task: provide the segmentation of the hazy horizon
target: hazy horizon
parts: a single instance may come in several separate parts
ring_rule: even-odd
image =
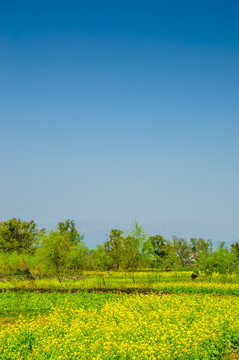
[[[189,240],[192,238],[203,238],[212,240],[213,246],[215,248],[223,241],[227,247],[239,240],[238,238],[234,238],[232,234],[223,233],[223,228],[218,229],[216,234],[210,226],[204,227],[194,223],[186,223],[182,224],[170,223],[164,223],[160,224],[152,223],[145,223],[139,222],[143,227],[144,231],[150,236],[157,235],[162,235],[165,239],[170,240],[175,236]],[[81,220],[75,220],[77,229],[81,235],[84,235],[84,240],[87,246],[92,249],[96,248],[97,244],[103,244],[109,234],[111,229],[116,228],[122,230],[126,235],[135,219],[131,219],[128,223],[95,221],[83,219]],[[39,228],[44,228],[47,230],[55,230],[58,222],[50,222],[48,223],[39,223],[37,224]],[[63,219],[59,220],[63,222]]]

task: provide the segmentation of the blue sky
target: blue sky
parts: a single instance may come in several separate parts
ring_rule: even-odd
[[[127,224],[136,217],[150,229],[150,224],[155,224],[152,231],[172,233],[181,236],[204,236],[216,240],[234,241],[239,238],[238,212],[239,196],[239,68],[239,5],[238,1],[80,1],[0,1],[0,159],[1,165],[0,188],[1,195],[0,220],[14,217],[35,220],[40,223],[50,223],[68,218],[85,221]]]

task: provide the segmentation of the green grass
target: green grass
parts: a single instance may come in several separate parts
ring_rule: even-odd
[[[86,291],[91,292],[121,292],[132,293],[136,292],[143,293],[152,291],[157,293],[164,292],[170,293],[205,294],[234,295],[239,295],[239,275],[227,276],[214,275],[208,278],[202,274],[195,280],[191,280],[191,272],[166,272],[152,271],[150,272],[136,272],[133,279],[132,273],[114,272],[86,272],[83,280],[64,279],[61,284],[57,279],[25,280],[20,280],[14,279],[5,283],[0,283],[0,291],[4,291],[47,292],[82,292]]]
[[[0,293],[0,319],[5,323],[15,321],[20,316],[26,317],[42,316],[48,314],[51,309],[64,306],[66,304],[73,309],[83,308],[86,309],[90,307],[99,308],[109,300],[115,300],[121,298],[120,295],[108,293],[101,296],[95,293],[82,293],[78,294],[70,293],[57,293],[59,292],[46,293],[18,292],[13,292],[8,291]]]

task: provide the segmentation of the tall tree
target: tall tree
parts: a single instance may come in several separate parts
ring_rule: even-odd
[[[202,238],[191,238],[190,241],[189,246],[191,251],[195,258],[196,260],[198,257],[200,252],[209,253],[213,252],[212,251],[212,241],[208,239],[209,240],[206,240]]]
[[[190,260],[190,249],[186,239],[180,238],[175,237],[177,236],[173,236],[173,245],[175,249],[177,255],[183,267],[189,264]]]
[[[13,218],[7,221],[0,222],[0,251],[10,253],[8,252],[27,253],[34,253],[35,249],[37,248],[40,237],[44,235],[45,231],[44,229],[38,230],[36,223],[32,220],[28,222],[29,221],[23,221],[19,219]]]
[[[232,250],[235,254],[238,259],[239,259],[239,241],[235,242],[235,243],[231,245]]]
[[[140,253],[141,252],[142,252],[143,245],[148,239],[148,234],[144,231],[143,226],[139,224],[139,223],[136,218],[131,226],[130,231],[129,229],[128,235],[134,238],[136,248],[137,247]]]
[[[149,262],[150,265],[154,267],[159,267],[163,266],[164,261],[167,255],[167,248],[166,244],[167,244],[166,240],[160,235],[156,235],[152,236],[149,236],[148,240],[147,240],[143,243],[142,252]]]
[[[40,247],[37,250],[37,258],[39,263],[43,268],[43,272],[56,276],[60,283],[63,277],[69,274],[73,273],[82,272],[84,265],[86,262],[86,256],[88,252],[88,249],[83,242],[79,243],[76,246],[72,241],[70,235],[66,232],[61,232],[58,230],[54,231],[51,231],[42,238]]]
[[[104,244],[104,249],[109,256],[110,257],[110,261],[109,266],[110,268],[119,269],[119,268],[121,264],[123,247],[123,233],[121,230],[117,229],[112,229],[110,233],[109,238]]]
[[[74,220],[73,220],[68,219],[63,222],[58,222],[58,226],[57,229],[62,235],[67,234],[69,238],[72,242],[75,246],[76,245],[82,242],[84,238],[84,236],[79,234],[79,233],[76,228],[76,225]]]
[[[41,244],[37,251],[37,256],[39,261],[43,266],[45,272],[53,275],[57,277],[61,283],[62,277],[73,272],[82,272],[84,266],[86,261],[88,250],[83,241],[83,236],[79,234],[76,228],[74,221],[68,219],[63,222],[58,222],[58,227],[56,231],[51,231],[43,237],[41,239]]]
[[[139,266],[142,259],[142,256],[139,250],[138,244],[133,236],[127,236],[123,238],[123,247],[121,263],[122,268],[131,272],[132,276],[133,282],[135,282],[135,278],[134,275],[135,271]]]
[[[63,234],[58,231],[51,231],[41,239],[41,244],[37,251],[37,257],[42,267],[43,265],[44,272],[51,274],[57,277],[60,283],[63,276],[68,273],[69,265],[69,260],[70,254],[74,246],[67,235]]]

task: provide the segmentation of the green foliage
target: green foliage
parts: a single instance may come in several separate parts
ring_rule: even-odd
[[[139,266],[142,258],[140,251],[139,252],[138,241],[132,236],[128,236],[123,238],[123,255],[121,261],[121,265],[124,270],[129,270],[133,273]]]
[[[178,256],[177,249],[176,245],[171,243],[170,241],[166,241],[165,249],[166,255],[164,258],[163,262],[163,266],[164,270],[173,270],[177,271],[182,269],[182,265],[180,257]]]
[[[199,252],[198,261],[199,266],[199,270],[203,271],[204,272],[208,275],[212,275],[214,271],[215,272],[220,274],[229,275],[230,275],[238,269],[238,259],[233,249],[230,249],[224,248],[224,243],[221,243],[219,247],[218,247],[216,251],[212,252],[212,254],[203,252],[203,251]]]
[[[66,234],[62,234],[58,231],[51,231],[41,239],[41,245],[37,251],[37,256],[39,263],[43,266],[43,270],[48,273],[52,274],[57,277],[60,282],[62,278],[67,272],[69,264],[69,253],[73,250],[73,246],[69,238]]]
[[[73,246],[73,247],[69,254],[68,261],[69,265],[68,266],[69,272],[73,273],[78,272],[82,273],[87,263],[87,255],[89,251],[89,250],[83,242],[80,243],[80,244]]]
[[[224,246],[221,246],[213,253],[212,257],[214,261],[216,272],[218,272],[221,274],[231,274],[237,269],[238,265],[237,263],[238,261],[236,254],[234,253],[232,249],[228,249],[223,247]]]
[[[147,259],[148,259],[149,263],[152,267],[162,267],[165,259],[167,255],[166,248],[166,240],[160,235],[157,235],[153,236],[149,236],[148,240],[147,240],[143,243],[142,252]]]
[[[142,226],[135,220],[135,221],[126,237],[121,230],[116,229],[112,229],[109,236],[109,239],[104,243],[103,248],[108,256],[107,260],[108,262],[108,269],[120,269],[129,270],[133,272],[138,268],[141,262],[143,257],[142,252],[144,241],[147,241],[147,235],[144,231]]]
[[[71,220],[68,219],[63,222],[58,222],[58,225],[57,229],[62,235],[67,234],[67,235],[73,244],[76,245],[80,244],[84,239],[84,236],[79,234],[78,230],[77,232],[75,221]]]
[[[59,282],[61,282],[63,276],[75,271],[79,271],[82,272],[86,261],[86,256],[88,252],[88,249],[82,241],[82,237],[75,231],[74,227],[74,223],[71,222],[68,224],[69,219],[68,221],[59,226],[57,231],[51,231],[41,239],[41,245],[37,251],[37,256],[39,263],[43,265],[44,272],[52,274],[58,278]]]
[[[15,252],[11,252],[13,253],[0,253],[0,275],[4,277],[10,278],[15,275],[21,276],[21,274],[24,279],[24,274],[29,275],[34,274],[34,273],[36,266],[35,256],[31,254],[27,253],[20,254]]]
[[[4,222],[0,222],[0,251],[6,253],[17,252],[18,254],[23,253],[29,253],[33,254],[38,245],[40,237],[44,235],[45,231],[44,229],[38,230],[36,223],[32,220],[28,222],[19,219],[13,218]]]
[[[116,229],[112,229],[110,233],[109,238],[103,245],[104,249],[109,256],[110,260],[109,264],[109,268],[114,269],[119,269],[119,268],[121,264],[123,249],[123,232],[120,230]]]
[[[148,269],[152,268],[156,270],[179,271],[183,269],[191,269],[198,274],[200,272],[211,276],[216,273],[227,276],[237,272],[239,268],[239,242],[234,243],[228,251],[222,242],[216,251],[212,251],[212,241],[201,238],[191,238],[189,242],[185,239],[174,236],[172,240],[166,240],[160,235],[148,236],[138,221],[135,219],[128,232],[124,232],[118,229],[112,229],[107,240],[103,245],[98,245],[96,250],[89,250],[84,243],[84,237],[77,231],[75,222],[69,219],[58,223],[57,230],[46,234],[44,229],[38,230],[36,223],[32,220],[28,222],[13,218],[4,222],[0,222],[0,275],[5,276],[27,274],[40,275],[55,275],[60,282],[63,277],[72,274],[78,273],[88,269],[100,270],[121,270],[128,271],[132,274],[142,268]]]
[[[210,253],[212,252],[212,241],[210,240],[206,240],[202,238],[191,238],[190,241],[189,246],[191,251],[194,255],[197,260],[197,258],[199,254],[199,252]]]
[[[231,245],[232,250],[238,259],[239,259],[239,241]]]
[[[211,254],[206,253],[202,251],[203,252],[199,252],[198,259],[197,258],[198,263],[198,267],[200,271],[204,272],[207,275],[212,277],[213,271],[214,273],[217,265],[214,258]]]
[[[181,264],[183,267],[189,264],[190,262],[190,249],[188,244],[186,240],[182,238],[178,238],[175,236],[173,236],[173,245],[175,249],[177,255],[179,259]]]
[[[108,252],[106,251],[105,250],[104,245],[99,245],[98,243],[96,250],[91,251],[92,267],[93,269],[98,270],[109,270],[111,266],[111,258]]]
[[[148,236],[145,232],[142,225],[140,225],[136,218],[130,228],[128,235],[134,238],[135,245],[138,249],[140,253],[142,250],[143,244],[148,240]]]

